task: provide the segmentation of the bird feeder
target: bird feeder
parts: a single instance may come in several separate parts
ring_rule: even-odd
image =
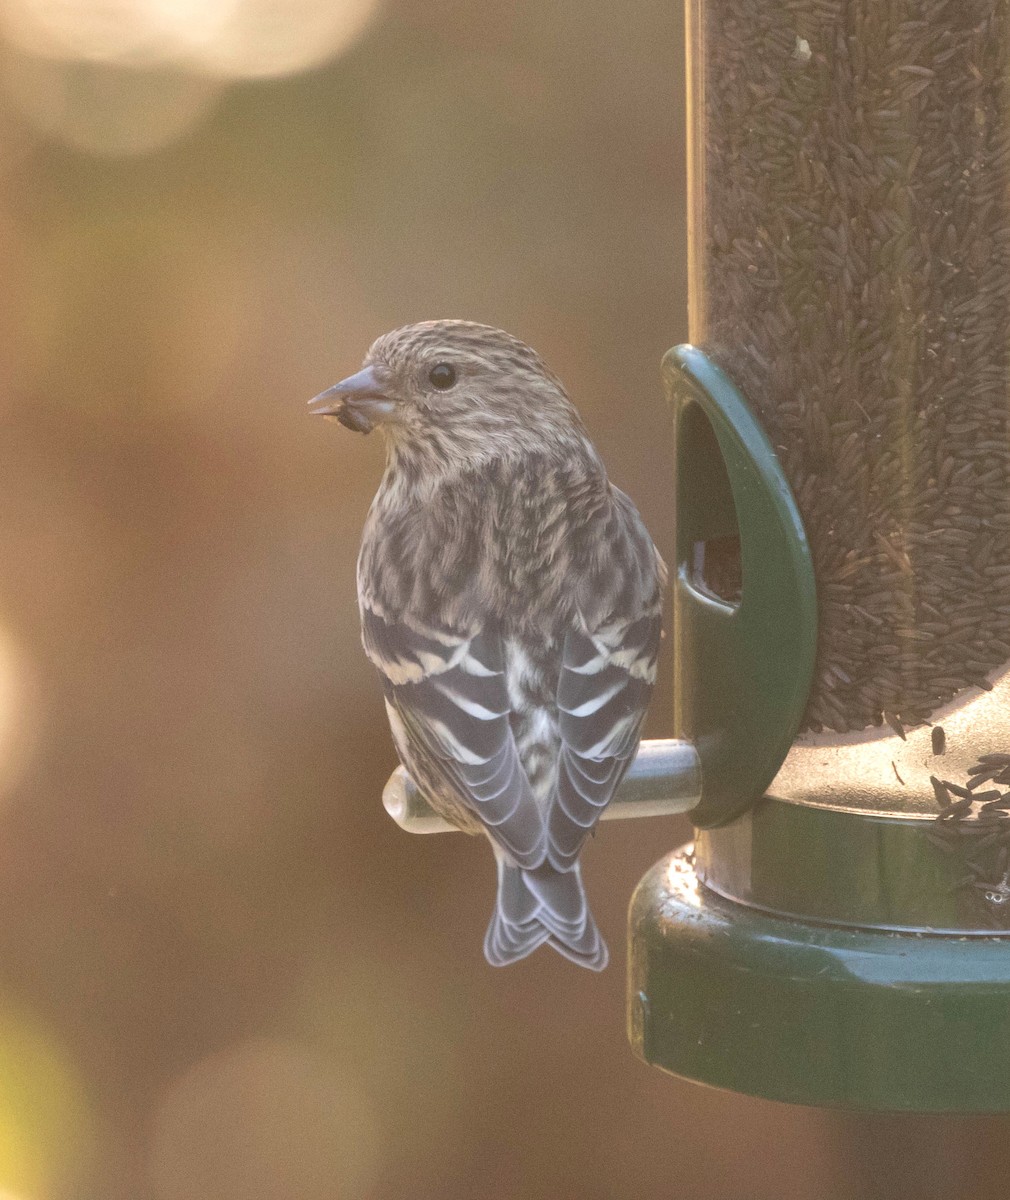
[[[630,914],[629,1026],[633,1048],[650,1063],[708,1084],[801,1104],[912,1111],[1010,1110],[1010,5],[1004,0],[689,0],[691,345],[670,351],[663,368],[676,426],[675,733],[698,752],[701,782],[695,845],[666,857],[639,884]]]
[[[644,1060],[693,1080],[779,1100],[858,1109],[980,1112],[1010,1109],[1010,2],[991,0],[688,0],[691,344],[669,351],[662,368],[676,432],[673,658],[675,739],[645,744],[605,816],[690,813],[696,842],[667,856],[640,883],[630,908],[629,1034]],[[386,808],[407,829],[445,829],[401,769],[386,786]]]

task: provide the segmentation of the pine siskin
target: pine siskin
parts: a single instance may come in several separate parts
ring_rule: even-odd
[[[377,425],[386,434],[387,466],[366,522],[358,564],[358,590],[364,648],[382,677],[391,731],[400,759],[438,812],[465,832],[487,834],[498,864],[497,905],[485,938],[485,956],[494,966],[515,962],[545,942],[577,964],[601,971],[608,953],[587,905],[577,861],[580,849],[634,758],[656,674],[665,568],[632,502],[608,481],[603,465],[562,385],[532,349],[499,329],[445,319],[407,326],[380,337],[369,350],[363,369],[315,398],[312,410],[365,434]]]

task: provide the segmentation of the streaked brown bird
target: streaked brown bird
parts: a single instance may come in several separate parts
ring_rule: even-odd
[[[632,502],[613,485],[561,383],[531,348],[502,330],[462,321],[438,320],[402,327],[375,340],[361,370],[311,401],[312,411],[365,434],[379,427],[386,437],[387,466],[365,524],[357,577],[364,649],[382,677],[391,731],[400,759],[437,812],[466,832],[487,834],[498,865],[497,905],[485,938],[485,956],[494,966],[515,962],[545,942],[580,966],[601,970],[609,955],[585,900],[578,853],[635,756],[656,674],[665,568]]]

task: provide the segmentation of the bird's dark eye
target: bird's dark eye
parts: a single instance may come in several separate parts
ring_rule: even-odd
[[[447,390],[455,384],[457,377],[455,368],[449,363],[441,362],[434,365],[428,373],[428,378],[433,387],[439,390]]]

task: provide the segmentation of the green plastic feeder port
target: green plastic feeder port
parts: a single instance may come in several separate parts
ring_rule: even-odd
[[[696,746],[702,776],[695,845],[665,857],[639,884],[630,912],[629,1033],[634,1050],[649,1063],[700,1082],[783,1101],[866,1110],[992,1112],[1010,1111],[1010,95],[1004,86],[1010,28],[1001,0],[910,22],[901,7],[868,1],[691,0],[689,7],[691,336],[695,346],[670,351],[663,368],[676,428],[676,560],[672,638],[676,738]]]

